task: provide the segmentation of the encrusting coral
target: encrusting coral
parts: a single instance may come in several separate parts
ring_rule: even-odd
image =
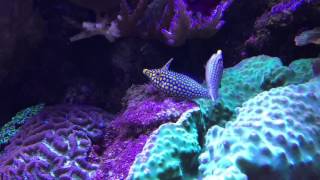
[[[275,88],[259,94],[253,98],[244,103],[242,107],[238,109],[239,113],[234,121],[228,122],[224,128],[217,126],[213,126],[207,133],[206,138],[205,151],[201,154],[199,170],[203,179],[238,179],[259,178],[270,179],[274,178],[281,179],[320,179],[320,142],[319,138],[320,132],[320,115],[319,111],[320,105],[320,93],[316,90],[320,88],[320,79],[318,78],[307,83],[298,85],[290,85],[285,87]]]
[[[313,59],[296,60],[294,64],[303,64],[305,72],[300,71],[293,65],[289,68],[282,65],[280,59],[266,56],[258,56],[245,60],[227,71],[238,79],[244,78],[244,82],[257,82],[252,86],[253,92],[251,97],[247,85],[240,86],[232,91],[235,95],[238,92],[248,93],[245,99],[231,104],[229,113],[223,107],[223,103],[213,105],[203,100],[199,100],[200,108],[193,108],[184,113],[176,123],[168,123],[161,125],[159,129],[153,132],[147,141],[141,153],[137,155],[128,175],[127,179],[160,179],[199,178],[219,177],[222,179],[235,178],[258,177],[254,172],[262,171],[261,177],[270,177],[278,173],[283,177],[298,175],[304,165],[310,165],[306,171],[316,174],[319,169],[317,162],[319,151],[306,146],[296,147],[298,141],[303,136],[305,141],[312,140],[316,146],[320,147],[316,135],[312,137],[312,133],[317,131],[315,127],[319,120],[320,115],[315,112],[320,103],[319,101],[320,95],[313,92],[320,86],[319,79],[299,86],[311,78]],[[286,156],[294,169],[289,171],[288,166],[276,164],[272,167],[270,174],[263,174],[265,166],[259,166],[262,164],[255,164],[255,155],[261,155],[261,160],[256,163],[264,162],[267,157],[274,157],[272,152],[278,152],[279,148],[287,148],[285,144],[279,145],[283,139],[289,143],[296,143],[292,148],[304,153],[298,159],[290,152]],[[240,156],[249,159],[252,164],[242,161],[241,170],[233,171],[238,163],[228,161],[228,154],[235,159]],[[251,136],[250,132],[257,131],[257,135],[265,133],[262,129],[270,130],[271,139],[264,138],[264,136],[258,137],[258,143],[262,142],[259,146],[255,144],[256,136]],[[283,124],[287,123],[283,113],[288,113],[291,124],[282,128]],[[308,110],[308,113],[298,118],[296,123],[292,123],[297,115],[302,113],[301,110]],[[311,116],[315,121],[309,122],[308,127],[300,128]],[[248,131],[241,135],[234,133],[240,128]],[[218,129],[220,133],[212,134],[213,129]],[[225,82],[220,86],[234,86]],[[278,157],[265,161],[270,163]],[[255,124],[259,124],[260,129],[255,129]],[[223,102],[223,93],[228,93],[228,91],[221,91]],[[289,134],[293,135],[292,140],[288,139]],[[243,135],[249,135],[246,139],[242,139]],[[264,142],[269,149],[262,147]],[[219,159],[223,159],[220,164],[215,166],[215,163],[220,163]],[[221,124],[226,128],[223,128],[215,124]],[[223,78],[229,77],[227,72]],[[270,121],[271,115],[275,122]],[[284,134],[278,138],[280,132]],[[265,85],[272,82],[274,85]],[[297,131],[294,125],[299,126]],[[297,77],[295,76],[305,76],[305,78]],[[286,84],[299,84],[288,86]],[[312,104],[304,103],[305,100]],[[261,154],[266,153],[266,158]],[[309,157],[315,158],[309,161]],[[284,112],[279,111],[284,108]],[[210,128],[213,124],[215,128]],[[228,169],[229,165],[233,167]],[[237,76],[233,75],[237,72]],[[226,121],[222,123],[218,121]],[[197,159],[201,153],[199,160]]]
[[[298,177],[319,178],[319,159],[320,155],[319,126],[320,115],[318,109],[320,108],[319,77],[311,80],[313,76],[319,74],[319,59],[301,59],[294,61],[288,66],[283,66],[279,58],[262,55],[243,60],[235,66],[224,70],[221,86],[219,91],[220,100],[214,103],[210,100],[200,99],[196,101],[199,107],[195,103],[180,99],[174,99],[163,94],[150,84],[136,86],[132,86],[128,91],[122,102],[124,109],[111,120],[109,114],[100,109],[88,106],[64,105],[47,107],[41,112],[28,120],[12,138],[0,156],[0,175],[2,179],[37,178],[52,179],[61,178],[70,179],[74,178],[85,179],[178,179],[185,178],[194,179],[227,178],[243,179],[256,177],[261,178],[275,178],[288,179]]]
[[[44,105],[45,104],[37,104],[39,105],[32,106],[20,111],[7,123],[3,126],[1,127],[0,132],[0,147],[1,147],[7,144],[10,140],[18,131],[20,126],[21,126],[28,120],[32,117],[38,114],[43,109]]]
[[[153,132],[149,138],[141,153],[137,155],[136,159],[131,167],[127,180],[142,179],[175,179],[189,176],[190,177],[196,176],[197,172],[197,154],[201,153],[201,148],[197,138],[199,138],[198,125],[200,117],[200,113],[199,108],[196,107],[185,112],[176,123],[168,123],[160,126],[160,128]]]

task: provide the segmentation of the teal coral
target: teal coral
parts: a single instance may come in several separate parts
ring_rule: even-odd
[[[204,99],[196,99],[201,108],[195,108],[184,113],[177,123],[164,124],[150,137],[141,153],[137,155],[134,163],[131,167],[127,180],[141,179],[245,179],[257,176],[256,172],[261,172],[264,178],[277,178],[288,179],[291,175],[299,178],[306,173],[312,174],[318,177],[319,167],[315,162],[320,160],[319,138],[320,132],[315,126],[319,126],[320,114],[316,110],[320,105],[320,94],[314,90],[320,87],[320,80],[308,81],[313,77],[312,67],[313,59],[304,59],[296,60],[288,66],[284,66],[279,58],[262,55],[246,59],[234,67],[225,69],[220,90],[221,98],[218,103],[214,103],[210,100]],[[285,112],[289,116],[283,117]],[[318,122],[311,122],[312,118]],[[270,118],[276,119],[272,122]],[[255,157],[261,158],[257,161]],[[273,160],[274,164],[269,165]],[[287,138],[292,135],[292,139]],[[298,143],[307,143],[302,145]]]
[[[297,84],[306,82],[314,76],[314,74],[312,70],[312,66],[316,58],[308,58],[306,59],[299,59],[292,62],[289,66],[289,67],[294,73],[294,74],[293,78],[288,81],[291,84]]]
[[[37,104],[39,105],[32,106],[27,108],[23,110],[18,112],[12,119],[1,128],[0,133],[0,146],[7,144],[9,142],[10,138],[14,136],[17,132],[20,126],[24,124],[28,119],[36,115],[43,109],[44,105],[45,104]]]
[[[319,140],[320,131],[319,127],[320,123],[320,92],[316,90],[320,88],[320,79],[318,78],[307,83],[298,85],[290,85],[285,87],[275,88],[260,94],[243,104],[235,121],[228,122],[224,128],[217,126],[213,126],[208,132],[206,136],[206,144],[205,152],[201,154],[199,168],[203,179],[245,179],[259,175],[261,178],[298,179],[320,179],[320,138]]]
[[[241,105],[245,101],[259,93],[263,91],[262,86],[265,82],[268,82],[272,74],[280,68],[283,67],[281,60],[279,58],[263,55],[252,57],[243,60],[235,66],[227,69],[223,73],[223,78],[222,78],[220,91],[222,103],[229,109],[232,110]]]
[[[262,92],[273,88],[293,84],[298,84],[306,82],[313,77],[312,65],[315,60],[313,58],[305,59],[299,59],[294,61],[288,66],[284,66],[279,58],[262,55],[241,60],[242,61],[233,67],[224,70],[220,90],[219,88],[220,102],[214,105],[209,101],[202,99],[197,100],[197,102],[200,106],[202,113],[208,118],[208,126],[219,123],[221,125],[235,118],[235,109],[241,106],[244,102]]]
[[[160,126],[160,128],[153,132],[143,149],[142,153],[137,156],[129,172],[127,180],[140,179],[177,179],[188,176],[191,177],[197,175],[197,155],[202,151],[198,140],[199,128],[197,123],[200,118],[200,113],[199,108],[194,108],[185,112],[176,123],[168,123]]]

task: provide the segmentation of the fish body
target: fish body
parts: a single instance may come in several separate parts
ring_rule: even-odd
[[[187,99],[191,99],[203,97],[209,98],[210,97],[207,89],[197,82],[189,77],[185,75],[167,70],[158,69],[154,69],[152,70],[144,70],[144,74],[148,77],[149,77],[153,85],[160,90],[168,95]]]
[[[222,53],[220,49],[219,51],[210,58],[207,64],[206,69],[206,79],[209,89],[204,87],[196,81],[186,75],[175,72],[168,70],[172,60],[171,58],[162,68],[158,69],[144,69],[143,74],[147,76],[154,86],[163,92],[169,95],[173,96],[187,99],[204,98],[211,98],[214,102],[218,97],[218,90],[220,83],[222,75],[223,69],[223,64]]]
[[[213,54],[206,64],[206,81],[211,99],[214,101],[218,99],[218,92],[221,81],[222,76],[223,72],[223,64],[222,51],[220,50],[218,50],[216,54]]]

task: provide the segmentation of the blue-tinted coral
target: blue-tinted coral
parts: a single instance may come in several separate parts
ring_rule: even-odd
[[[295,176],[300,177],[311,174],[308,178],[317,177],[319,169],[319,152],[318,127],[320,114],[316,110],[320,105],[320,94],[314,92],[320,85],[320,80],[298,85],[286,85],[303,83],[311,78],[313,60],[309,59],[296,61],[290,67],[284,67],[278,58],[271,58],[267,56],[259,56],[247,60],[226,71],[224,78],[236,78],[229,84],[226,80],[222,86],[238,86],[230,91],[221,91],[221,101],[228,99],[222,93],[247,93],[247,98],[238,100],[234,98],[235,103],[229,105],[231,115],[227,113],[223,107],[223,103],[211,104],[203,100],[199,100],[200,108],[194,108],[182,114],[177,123],[167,123],[160,126],[148,139],[141,153],[137,155],[128,175],[127,179],[178,179],[182,178],[199,179],[229,179],[263,178],[278,177],[284,179]],[[294,66],[302,64],[304,71]],[[212,124],[222,124],[225,128],[215,125],[211,128]],[[311,146],[298,144],[306,142]],[[222,119],[229,122],[219,123]],[[281,162],[287,162],[283,164],[271,162]],[[276,88],[272,86],[286,86]],[[197,159],[202,151],[201,158]],[[233,114],[234,118],[229,118]]]
[[[172,179],[191,178],[195,178],[197,174],[197,156],[201,151],[201,147],[198,140],[201,129],[199,126],[201,117],[199,108],[196,107],[185,112],[176,123],[167,123],[162,125],[155,131],[151,135],[145,145],[142,152],[137,155],[128,175],[127,180],[144,179]]]
[[[133,2],[129,0],[120,0],[120,10],[118,16],[112,21],[104,19],[95,23],[85,22],[82,24],[83,32],[71,38],[72,41],[90,37],[98,34],[105,36],[109,41],[113,41],[119,37],[130,36],[134,35],[146,38],[155,37],[164,41],[168,44],[174,46],[183,44],[187,39],[194,38],[206,38],[210,37],[218,31],[223,26],[224,22],[223,17],[226,11],[234,0],[223,0],[215,1],[203,0],[199,1],[171,0],[151,0],[153,1],[140,0]]]
[[[17,179],[78,179],[91,179],[95,174],[95,172],[98,167],[98,163],[94,158],[93,145],[98,143],[103,137],[105,124],[108,120],[108,115],[100,109],[86,106],[69,106],[61,105],[59,106],[47,107],[40,113],[29,120],[22,126],[17,134],[11,139],[10,144],[5,147],[4,152],[0,157],[0,176],[2,180]]]
[[[259,94],[246,102],[243,105],[239,110],[236,120],[227,123],[225,127],[213,126],[208,132],[206,136],[205,151],[201,154],[199,170],[203,179],[239,179],[256,178],[269,179],[273,178],[280,179],[320,179],[320,138],[319,140],[320,131],[319,127],[320,121],[320,93],[316,90],[320,88],[320,77],[307,83],[298,85],[290,85],[285,87],[275,88]]]

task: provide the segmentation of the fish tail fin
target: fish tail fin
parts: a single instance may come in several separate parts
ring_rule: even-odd
[[[217,101],[218,97],[218,92],[222,76],[223,72],[223,62],[222,51],[220,50],[219,49],[216,53],[211,56],[206,65],[206,82],[208,87],[208,91],[212,101]]]

